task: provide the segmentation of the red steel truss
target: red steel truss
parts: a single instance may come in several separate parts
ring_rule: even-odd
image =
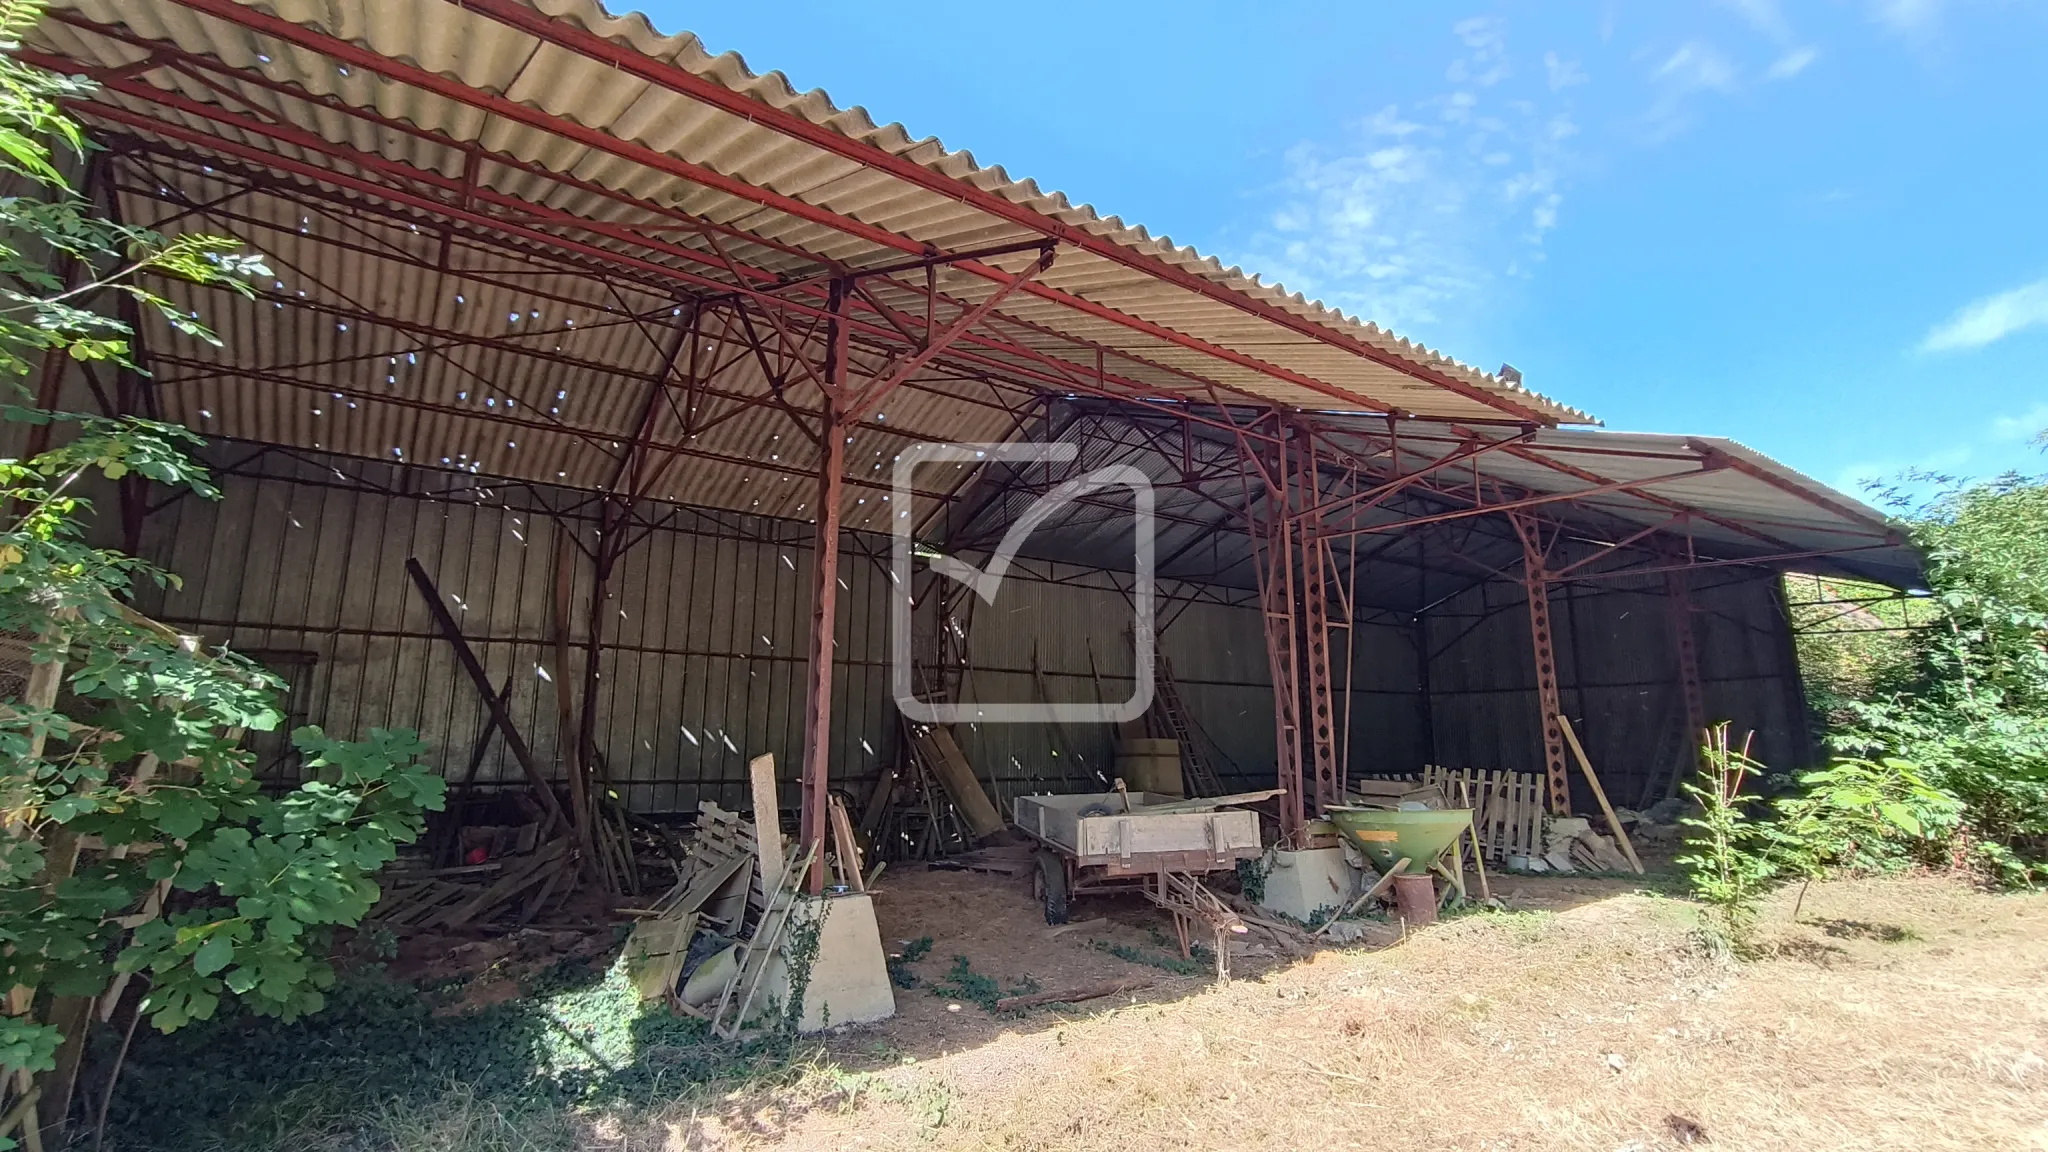
[[[1002,197],[507,0],[466,0],[465,6],[569,52],[599,60],[920,188],[956,198],[1030,238],[943,252],[906,236],[612,135],[231,0],[172,0],[181,6],[422,92],[905,256],[886,266],[852,269],[785,242],[297,87],[64,11],[51,18],[142,52],[138,63],[106,70],[28,50],[28,61],[97,78],[105,94],[77,109],[97,127],[126,133],[108,166],[117,193],[163,207],[165,217],[274,228],[248,203],[257,198],[440,238],[437,258],[344,237],[322,241],[426,274],[450,270],[453,255],[502,257],[508,269],[462,270],[485,282],[517,283],[539,270],[604,286],[620,303],[602,323],[637,326],[655,354],[653,371],[627,372],[514,335],[477,335],[325,299],[262,298],[314,318],[401,333],[441,353],[478,347],[633,387],[632,428],[580,427],[536,414],[482,413],[391,391],[361,391],[381,405],[567,435],[604,455],[581,730],[567,754],[579,762],[592,749],[593,704],[608,578],[679,459],[799,476],[817,488],[800,793],[805,844],[825,842],[839,559],[847,490],[886,491],[885,483],[849,470],[845,444],[854,431],[937,438],[875,417],[882,402],[901,391],[1007,418],[1019,437],[1041,401],[1060,396],[1118,402],[1118,444],[1155,451],[1174,474],[1157,482],[1190,505],[1160,519],[1203,530],[1162,562],[1162,569],[1227,528],[1247,531],[1271,672],[1282,843],[1299,845],[1309,816],[1345,797],[1352,643],[1333,661],[1331,629],[1353,627],[1358,564],[1405,562],[1360,550],[1360,541],[1459,524],[1518,542],[1530,620],[1550,808],[1571,811],[1548,592],[1555,582],[1666,575],[1686,728],[1695,738],[1704,718],[1687,574],[1713,566],[1779,564],[1895,545],[1890,526],[1701,442],[1685,457],[1601,450],[1673,463],[1669,472],[1624,481],[1559,461],[1533,447],[1542,416],[1531,408]],[[1190,353],[1355,405],[1368,397],[1042,282],[1061,251],[1105,259],[1492,407],[1505,427],[1418,423],[1388,409],[1384,435],[1328,422],[1202,374]],[[1802,550],[1765,519],[1716,516],[1662,495],[1659,488],[1724,470],[1738,472],[1852,523],[1872,543]],[[159,389],[227,376],[280,389],[326,392],[333,383],[307,374],[352,363],[348,357],[233,365],[146,349]],[[818,448],[815,464],[744,458],[691,441],[743,412],[777,409]],[[1000,306],[1028,295],[1169,347],[1150,357],[1007,316]],[[1767,548],[1761,558],[1703,558],[1669,545],[1695,519]],[[1503,456],[1580,483],[1567,493],[1481,482],[1485,463]],[[1568,563],[1550,557],[1569,525],[1601,524],[1607,549]],[[322,111],[324,133],[301,128],[248,98],[254,92]],[[221,195],[192,205],[151,177],[161,169],[204,180]],[[912,493],[936,510],[972,494],[986,508],[1006,493],[962,486]],[[1670,514],[1648,527],[1621,515],[1622,496]],[[728,371],[743,362],[759,369],[766,392],[733,386]],[[941,292],[940,267],[976,277],[972,294]],[[481,172],[515,172],[526,195],[504,192]],[[422,159],[440,150],[460,160],[445,171]],[[599,204],[597,215],[570,213],[561,203]],[[1517,576],[1473,561],[1493,579]]]
[[[1539,714],[1550,808],[1554,815],[1569,815],[1572,810],[1562,730],[1559,719],[1561,704],[1549,603],[1549,582],[1546,570],[1548,550],[1541,539],[1542,526],[1523,513],[1508,514],[1523,548],[1522,574],[1530,621]]]

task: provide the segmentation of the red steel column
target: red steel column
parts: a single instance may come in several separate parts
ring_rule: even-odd
[[[1535,523],[1510,515],[1524,549],[1523,577],[1529,610],[1550,808],[1554,815],[1571,815],[1571,803],[1562,732],[1557,718],[1561,708],[1549,606],[1545,551],[1538,546]]]
[[[801,781],[801,832],[804,847],[817,849],[809,879],[810,892],[822,893],[826,874],[824,852],[829,808],[828,781],[835,651],[837,583],[845,454],[844,409],[848,332],[838,315],[845,306],[844,283],[834,282],[830,298],[834,315],[830,330],[827,375],[830,384],[821,431],[818,510],[813,556],[813,609],[808,651],[805,743]]]
[[[1303,489],[1302,499],[1307,510],[1301,517],[1297,534],[1302,570],[1301,594],[1307,687],[1308,769],[1312,774],[1308,799],[1310,819],[1318,816],[1326,806],[1341,802],[1341,783],[1338,779],[1327,604],[1328,568],[1321,530],[1321,514],[1315,509],[1321,500],[1313,441],[1309,441],[1309,453],[1300,461],[1299,476]]]
[[[1275,461],[1281,485],[1276,488],[1269,476],[1262,476],[1266,504],[1263,523],[1248,499],[1247,519],[1258,579],[1260,603],[1272,685],[1276,744],[1276,786],[1285,791],[1278,801],[1281,846],[1298,847],[1305,819],[1301,755],[1293,585],[1293,546],[1286,490],[1288,451],[1284,438],[1278,447]]]
[[[1667,605],[1674,636],[1678,678],[1685,729],[1682,746],[1689,754],[1680,763],[1679,772],[1683,773],[1688,760],[1696,767],[1700,759],[1704,738],[1702,733],[1707,723],[1703,689],[1699,671],[1696,636],[1687,574],[1682,570],[1671,570],[1665,574]]]

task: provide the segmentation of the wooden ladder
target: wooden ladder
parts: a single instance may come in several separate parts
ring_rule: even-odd
[[[1155,699],[1169,735],[1178,742],[1183,769],[1184,783],[1190,796],[1207,797],[1222,795],[1224,791],[1219,779],[1202,750],[1167,660],[1163,654],[1157,654],[1155,661]]]

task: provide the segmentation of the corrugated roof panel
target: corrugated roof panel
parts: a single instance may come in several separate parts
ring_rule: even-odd
[[[1032,233],[949,195],[655,84],[602,61],[540,41],[502,22],[438,0],[373,0],[334,4],[297,0],[273,6],[278,15],[490,92],[897,232],[909,243],[954,248]],[[434,95],[382,80],[178,5],[120,0],[77,0],[74,8],[101,22],[126,24],[139,33],[343,100],[634,193],[687,204],[694,211],[806,247],[825,258],[863,264],[878,253],[873,243],[703,189],[689,190],[686,181]],[[586,0],[575,0],[553,14],[769,105],[776,106],[1070,225],[1255,300],[1397,356],[1420,371],[1442,372],[1469,387],[1572,420],[1579,414],[1254,279],[1040,189],[891,126],[874,126],[859,109],[840,110],[820,92],[797,94],[776,74],[754,77],[734,55],[709,57],[692,36],[660,37],[637,16],[615,21]],[[1500,414],[1490,406],[1161,279],[1157,273],[1073,251],[1050,284],[1067,277],[1085,298],[1372,400],[1357,400],[1466,420]],[[1331,396],[1241,365],[1223,383],[1253,395],[1300,405],[1343,405]],[[390,156],[391,142],[333,114],[281,101],[284,119]],[[82,59],[128,63],[137,50],[66,30],[48,34],[56,47]],[[1226,371],[1226,359],[1181,348],[1179,365],[1208,376]],[[460,169],[457,156],[428,156],[409,143],[403,159],[448,174]],[[1120,349],[1143,335],[1111,322],[1098,340]],[[1084,313],[1053,303],[1049,326],[1064,331]],[[218,97],[184,84],[186,96],[211,103]]]

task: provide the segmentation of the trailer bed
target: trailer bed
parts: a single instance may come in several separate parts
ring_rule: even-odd
[[[1164,871],[1196,874],[1233,868],[1238,860],[1258,858],[1262,852],[1258,815],[1241,809],[1147,813],[1147,806],[1182,803],[1181,798],[1148,793],[1129,793],[1130,810],[1125,812],[1125,794],[1113,792],[1014,797],[1014,826],[1081,867],[1100,867],[1106,876],[1139,876]]]

